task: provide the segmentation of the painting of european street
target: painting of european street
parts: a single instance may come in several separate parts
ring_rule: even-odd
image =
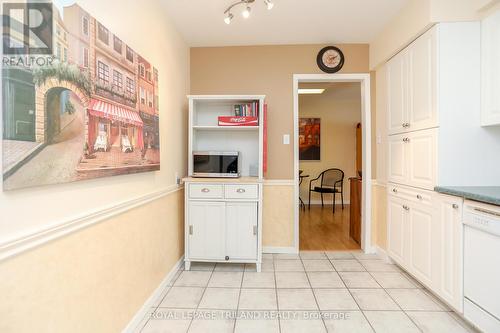
[[[160,149],[158,82],[158,70],[123,40],[108,29],[104,22],[99,22],[77,3],[62,1],[65,5],[53,6],[53,62],[44,66],[2,66],[2,115],[3,119],[2,158],[3,190],[7,190],[111,176],[160,170]]]

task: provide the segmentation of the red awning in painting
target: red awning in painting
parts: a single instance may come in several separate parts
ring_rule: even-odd
[[[134,126],[143,127],[143,122],[139,115],[139,113],[127,108],[121,107],[111,103],[106,102],[96,99],[92,99],[90,105],[88,109],[89,113],[93,116],[109,119],[113,121],[118,121],[134,125]]]

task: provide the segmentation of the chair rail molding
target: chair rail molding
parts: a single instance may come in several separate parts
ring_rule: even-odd
[[[34,231],[0,242],[0,262],[44,244],[96,224],[140,206],[159,199],[175,192],[182,190],[184,186],[172,185],[161,190],[148,193],[137,197],[112,204],[106,207],[84,213],[78,216],[57,222],[49,227]]]

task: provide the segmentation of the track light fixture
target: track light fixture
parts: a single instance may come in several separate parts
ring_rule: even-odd
[[[228,7],[223,13],[227,16],[224,18],[224,22],[229,25],[234,17],[234,16],[231,12],[233,8],[240,5],[244,5],[246,7],[245,8],[242,12],[242,16],[246,19],[250,17],[251,13],[251,6],[249,6],[255,2],[255,0],[239,0]],[[266,5],[268,10],[274,9],[273,8],[275,3],[271,0],[264,0],[264,4]]]

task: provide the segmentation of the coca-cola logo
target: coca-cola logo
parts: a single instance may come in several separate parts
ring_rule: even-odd
[[[246,118],[232,118],[231,117],[230,122],[245,122],[246,120]]]

